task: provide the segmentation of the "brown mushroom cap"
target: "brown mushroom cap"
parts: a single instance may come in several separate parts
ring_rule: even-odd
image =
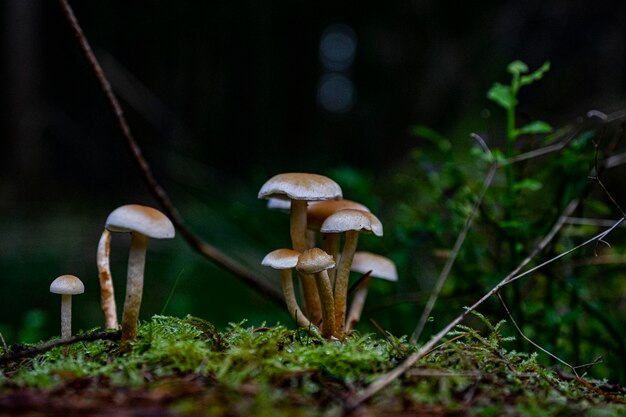
[[[383,256],[368,252],[361,251],[359,252],[355,252],[351,268],[352,271],[365,274],[364,273],[371,271],[371,276],[374,277],[396,282],[398,278],[397,272],[395,264],[389,259]]]
[[[383,236],[383,226],[379,219],[371,213],[359,210],[349,209],[344,210],[341,210],[331,215],[325,220],[320,229],[321,233],[343,233],[349,231],[371,232],[377,236]]]
[[[313,201],[337,199],[342,198],[342,193],[341,189],[337,183],[329,178],[318,174],[302,173],[285,173],[276,175],[268,180],[259,191],[258,198],[272,198]]]
[[[153,208],[135,204],[130,204],[119,207],[110,213],[105,223],[105,228],[114,232],[137,232],[151,238],[161,239],[174,237],[175,231],[173,224],[163,213]]]
[[[340,200],[329,200],[316,202],[312,202],[307,208],[307,224],[309,229],[319,230],[324,221],[331,215],[341,210],[350,209],[361,210],[359,211],[370,212],[368,208],[362,204],[346,199]]]
[[[299,257],[296,268],[300,271],[306,274],[313,274],[335,267],[335,262],[332,256],[328,254],[324,251],[318,248],[313,248],[303,252]]]
[[[50,288],[50,292],[52,293],[64,295],[75,295],[84,293],[85,290],[84,285],[81,280],[77,277],[72,275],[62,275],[57,278],[51,283]]]
[[[296,267],[298,259],[301,254],[297,251],[289,249],[277,249],[267,254],[262,261],[262,266],[268,266],[274,269],[280,270],[285,269],[290,269]]]

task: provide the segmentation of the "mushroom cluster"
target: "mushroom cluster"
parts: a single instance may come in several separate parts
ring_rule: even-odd
[[[133,204],[119,207],[110,213],[105,223],[105,227],[99,242],[97,252],[97,264],[99,275],[101,305],[105,320],[105,329],[118,329],[118,324],[114,291],[109,263],[111,232],[125,232],[131,234],[131,240],[128,264],[127,284],[121,329],[123,343],[136,338],[138,321],[143,289],[145,258],[149,238],[162,239],[175,237],[175,230],[173,224],[164,214],[154,208]],[[80,279],[72,275],[61,275],[50,284],[50,292],[62,295],[61,321],[62,333],[62,338],[66,339],[71,337],[71,324],[72,296],[83,293],[85,289]]]
[[[369,233],[379,236],[383,236],[383,226],[377,217],[364,205],[343,198],[342,190],[336,182],[322,175],[306,173],[285,173],[274,176],[265,183],[257,196],[268,200],[268,208],[290,213],[290,231],[292,248],[272,251],[263,259],[262,264],[281,271],[281,282],[288,311],[299,326],[321,331],[322,336],[329,338],[340,338],[359,320],[367,292],[368,278],[361,284],[353,301],[348,322],[346,318],[350,269],[373,276],[380,277],[377,265],[365,270],[355,269],[353,263],[360,233]],[[303,309],[298,305],[292,274],[293,267],[297,272],[302,293]],[[392,274],[386,271],[383,277],[388,280],[397,280],[394,265]],[[376,255],[387,262],[393,266],[392,262],[386,258]],[[366,265],[359,260],[358,265]]]

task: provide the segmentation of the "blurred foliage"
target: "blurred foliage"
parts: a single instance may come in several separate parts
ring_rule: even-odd
[[[523,62],[516,61],[507,66],[512,80],[507,86],[496,82],[486,95],[506,112],[503,140],[486,135],[491,154],[478,144],[465,146],[423,125],[412,128],[418,144],[405,164],[392,178],[393,184],[382,187],[387,202],[387,230],[392,230],[399,244],[392,251],[406,279],[402,282],[398,299],[407,298],[406,292],[415,293],[416,310],[405,309],[405,313],[419,311],[423,300],[432,287],[472,207],[491,163],[501,164],[464,245],[432,315],[431,324],[433,332],[442,327],[465,305],[470,305],[502,279],[524,259],[558,219],[565,206],[574,198],[582,199],[575,216],[588,219],[587,224],[565,226],[557,237],[528,268],[572,247],[601,230],[594,219],[620,217],[619,212],[590,177],[594,172],[595,144],[599,145],[600,157],[613,151],[621,135],[621,126],[598,126],[584,121],[555,130],[544,121],[529,121],[520,127],[516,121],[519,90],[541,79],[549,68],[548,62],[532,73]],[[604,361],[590,370],[592,374],[626,381],[624,365],[626,334],[620,331],[624,308],[623,291],[619,290],[624,275],[619,268],[625,248],[622,232],[617,231],[610,237],[611,247],[592,245],[538,271],[531,276],[506,288],[503,293],[508,307],[526,334],[570,363],[579,364],[591,362],[600,355]],[[564,147],[543,155],[512,163],[516,157],[532,150],[563,142]],[[507,317],[501,306],[493,303],[485,305],[486,312],[497,317]],[[518,336],[517,350],[526,351],[535,349]],[[607,262],[595,263],[597,253]],[[494,118],[500,122],[499,113],[494,111]]]

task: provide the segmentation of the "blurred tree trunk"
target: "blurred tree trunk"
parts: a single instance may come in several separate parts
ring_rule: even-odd
[[[39,111],[42,99],[41,89],[41,66],[40,35],[41,26],[40,21],[42,2],[35,0],[7,0],[2,3],[3,72],[2,81],[6,135],[0,139],[3,151],[0,158],[0,172],[5,176],[9,175],[13,180],[17,180],[17,184],[8,184],[3,181],[5,186],[18,186],[23,190],[27,189],[26,185],[31,184],[41,172],[42,150]]]

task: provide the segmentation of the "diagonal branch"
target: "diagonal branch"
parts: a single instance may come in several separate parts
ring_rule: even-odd
[[[150,191],[171,220],[187,243],[196,251],[221,267],[234,274],[247,284],[281,306],[284,304],[280,291],[264,279],[215,247],[197,237],[188,227],[167,193],[156,179],[151,168],[135,138],[126,120],[124,113],[118,100],[84,33],[72,9],[67,0],[59,0],[60,5],[101,88],[114,114],[120,129],[126,141],[132,157],[139,169]]]
[[[624,217],[618,220],[608,229],[590,238],[581,244],[521,274],[520,271],[553,240],[565,223],[565,218],[571,215],[580,201],[576,199],[570,202],[546,236],[540,241],[529,255],[511,272],[487,293],[435,335],[416,352],[409,356],[397,367],[377,379],[359,394],[346,403],[346,407],[350,409],[355,408],[383,389],[409,369],[455,327],[460,323],[473,311],[508,284],[527,275],[548,264],[557,260],[570,253],[594,242],[601,241],[626,220]]]

